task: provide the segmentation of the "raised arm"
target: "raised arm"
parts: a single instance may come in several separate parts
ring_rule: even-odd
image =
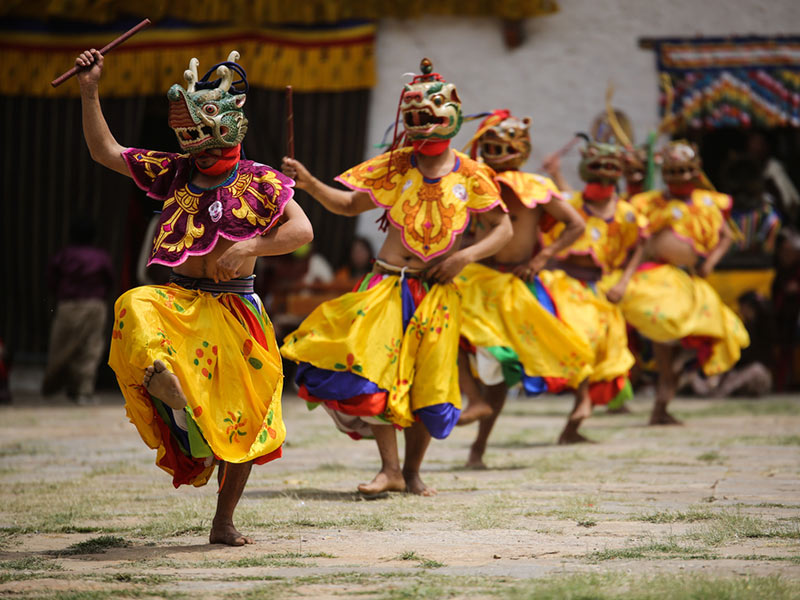
[[[549,260],[571,245],[583,235],[585,228],[585,221],[579,212],[569,202],[558,196],[553,196],[550,201],[542,206],[543,210],[556,220],[565,224],[564,228],[557,239],[547,246],[542,247],[539,252],[526,263],[515,268],[514,274],[526,281],[532,281],[538,272],[543,269]]]
[[[296,187],[307,192],[332,213],[347,216],[354,216],[376,207],[367,193],[357,191],[337,189],[320,181],[310,173],[302,163],[294,159],[284,157],[282,163],[282,172],[296,181]]]
[[[250,258],[264,256],[274,256],[290,253],[313,240],[313,230],[310,222],[302,209],[294,200],[290,200],[286,205],[279,224],[273,227],[263,235],[235,243],[219,256],[209,276],[217,281],[226,281],[240,276],[240,268],[245,261]]]
[[[76,58],[75,65],[83,68],[75,75],[80,85],[83,128],[85,139],[92,157],[95,161],[126,176],[131,176],[121,152],[127,149],[117,142],[110,130],[102,112],[99,99],[98,83],[102,73],[103,65],[103,57],[95,48],[84,52]]]
[[[560,163],[561,156],[560,152],[556,152],[556,153],[549,155],[544,161],[541,168],[552,178],[558,189],[564,192],[572,191],[572,187],[567,182],[563,175]]]
[[[513,229],[509,216],[498,206],[485,213],[481,213],[482,223],[489,229],[489,233],[479,241],[465,248],[458,250],[427,271],[428,278],[439,283],[449,283],[468,264],[496,254],[501,249],[506,245],[513,235]]]

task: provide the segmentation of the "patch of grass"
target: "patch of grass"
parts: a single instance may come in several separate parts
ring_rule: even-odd
[[[134,534],[142,537],[159,539],[178,536],[191,533],[204,533],[210,530],[210,518],[213,513],[213,509],[211,505],[206,506],[200,503],[194,503],[194,505],[188,504],[179,510],[169,510],[159,514],[155,517],[147,520],[141,525],[133,529]]]
[[[756,401],[745,399],[726,399],[722,401],[702,404],[700,408],[692,410],[678,410],[676,416],[690,420],[707,417],[754,416],[767,416],[780,415],[793,416],[797,415],[799,406],[797,401],[784,398],[775,398]]]
[[[743,504],[743,506],[753,506],[759,508],[771,508],[794,509],[800,509],[800,504],[771,503],[765,503],[767,502],[751,505]]]
[[[760,518],[736,512],[722,512],[716,514],[715,519],[689,535],[693,539],[699,540],[709,545],[718,546],[732,541],[749,538],[763,538],[800,539],[800,527],[771,524]]]
[[[660,456],[664,453],[645,448],[638,448],[619,453],[607,455],[607,458],[613,460],[640,460],[644,458],[649,458],[653,456]]]
[[[72,555],[97,554],[102,553],[112,548],[126,547],[130,546],[130,542],[124,538],[116,536],[106,535],[86,540],[73,544],[62,550],[52,552],[52,554],[59,556]]]
[[[352,470],[352,466],[347,466],[341,463],[335,462],[328,462],[326,463],[322,463],[316,466],[315,471],[336,472],[340,472]]]
[[[576,497],[568,497],[560,508],[536,511],[526,511],[523,516],[545,516],[554,517],[561,520],[566,520],[578,522],[592,520],[588,515],[597,513],[598,498],[593,495],[588,496]]]
[[[736,560],[761,561],[786,561],[795,564],[800,564],[800,556],[796,555],[787,556],[781,555],[758,555],[753,554],[749,555],[741,555],[730,557]]]
[[[685,512],[665,510],[647,514],[638,515],[631,517],[634,520],[655,523],[665,523],[686,522],[690,523],[709,520],[716,518],[716,514],[712,511],[695,508],[691,508]]]
[[[110,590],[58,591],[43,595],[35,595],[36,600],[113,600],[133,598],[143,598],[150,599],[157,598],[165,600],[181,598],[187,598],[187,594],[170,592],[160,589],[143,589],[131,587],[132,588],[117,588]]]
[[[501,529],[509,527],[514,512],[509,497],[505,495],[490,495],[481,497],[476,501],[467,506],[461,516],[462,528],[468,530],[493,529]]]
[[[47,452],[48,449],[41,447],[41,445],[28,442],[17,442],[10,444],[0,446],[0,458],[11,457],[25,455],[32,456]]]
[[[588,528],[594,527],[597,525],[597,521],[593,519],[584,519],[577,522],[577,526]]]
[[[406,551],[397,557],[397,558],[404,561],[412,560],[418,562],[418,567],[427,569],[434,568],[439,568],[445,566],[444,563],[434,560],[426,558],[417,554],[416,551]]]
[[[776,576],[763,577],[751,576],[732,578],[680,574],[645,577],[616,572],[523,579],[509,577],[451,576],[428,573],[416,575],[393,573],[369,574],[358,572],[291,578],[262,585],[230,597],[237,600],[258,600],[280,594],[293,596],[312,597],[320,593],[318,586],[327,586],[326,595],[349,597],[367,596],[372,600],[437,600],[444,599],[501,597],[508,600],[657,600],[682,600],[691,599],[714,600],[796,600],[795,583]]]
[[[177,581],[177,577],[172,575],[150,574],[141,574],[128,572],[119,572],[112,574],[105,574],[100,578],[102,581],[115,583],[116,582],[153,585],[160,585]]]
[[[697,460],[705,462],[711,464],[721,464],[725,459],[721,456],[717,450],[713,450],[701,454],[696,457]]]
[[[644,544],[640,544],[623,548],[607,549],[590,553],[587,558],[594,561],[600,561],[620,559],[637,559],[670,558],[712,560],[718,557],[703,548],[681,545],[674,537],[670,537],[665,540],[655,540]]]
[[[0,561],[0,569],[7,570],[43,571],[56,570],[63,570],[60,565],[52,560],[44,558],[40,556],[30,556],[28,557],[4,561]]]
[[[660,575],[653,577],[637,577],[616,573],[602,574],[582,574],[551,578],[531,579],[515,585],[509,590],[503,592],[503,597],[509,600],[520,600],[532,598],[539,600],[684,600],[691,599],[714,600],[791,600],[797,597],[795,583],[776,576],[763,577],[753,576],[730,578],[695,575]]]
[[[304,562],[299,559],[320,558],[335,558],[335,556],[324,552],[316,553],[283,552],[285,553],[279,553],[263,554],[255,556],[244,557],[239,559],[223,561],[205,561],[201,563],[203,568],[226,568],[269,567],[313,567],[318,566],[313,562]]]

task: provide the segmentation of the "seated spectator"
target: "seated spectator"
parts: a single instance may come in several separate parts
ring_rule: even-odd
[[[781,219],[774,206],[774,200],[765,188],[765,181],[757,162],[746,157],[730,160],[722,170],[722,181],[721,190],[733,197],[732,218],[742,233],[742,238],[733,243],[723,262],[726,266],[743,268],[752,267],[770,267],[777,237],[781,227]]]
[[[335,283],[345,291],[351,291],[362,277],[371,271],[374,259],[374,255],[372,247],[369,241],[363,237],[355,237],[351,245],[347,263],[338,269],[335,274]]]
[[[793,373],[796,353],[800,347],[800,234],[793,230],[784,229],[778,239],[775,255],[775,275],[772,285],[772,298],[778,355],[775,373],[776,391],[783,391],[799,382],[797,374]]]
[[[734,368],[727,372],[717,376],[706,378],[698,373],[693,373],[690,378],[691,386],[695,394],[702,396],[727,397],[736,396],[759,397],[772,391],[772,377],[774,337],[772,323],[767,301],[751,291],[743,294],[738,298],[740,315],[750,337],[751,344],[742,350],[741,356]]]

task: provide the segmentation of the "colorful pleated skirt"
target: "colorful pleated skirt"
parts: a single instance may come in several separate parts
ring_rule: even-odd
[[[557,392],[567,387],[575,387],[590,375],[593,353],[585,340],[559,317],[557,308],[552,298],[538,277],[528,283],[512,274],[474,263],[467,266],[454,280],[462,296],[462,315],[461,334],[474,354],[473,367],[479,378],[487,385],[504,383],[510,387],[521,383],[527,395],[536,395],[546,391]]]
[[[643,336],[655,342],[680,342],[684,347],[696,349],[698,361],[706,375],[715,375],[729,370],[739,360],[741,349],[749,345],[749,336],[743,324],[736,314],[722,302],[716,291],[702,278],[692,275],[672,265],[657,263],[646,263],[641,265],[628,284],[620,306],[627,322]],[[603,279],[601,286],[607,290],[619,280],[620,272],[614,272]]]
[[[460,299],[454,284],[430,285],[415,277],[371,273],[366,275],[354,291],[320,305],[303,322],[298,329],[285,337],[281,352],[284,357],[299,363],[296,379],[301,395],[312,407],[323,405],[333,418],[338,428],[355,439],[371,436],[371,424],[392,424],[403,429],[420,420],[434,438],[447,438],[458,419],[461,409],[457,364]]]
[[[282,366],[272,326],[256,294],[210,293],[171,284],[167,286],[146,286],[129,290],[117,300],[109,361],[125,398],[127,415],[149,447],[157,450],[156,464],[172,475],[175,488],[182,484],[203,485],[209,480],[217,460],[238,463],[252,461],[261,464],[280,457],[286,433],[281,414]],[[144,372],[156,360],[162,360],[177,377],[188,402],[185,410],[175,411],[150,395],[142,384]]]
[[[539,278],[552,297],[554,304],[558,307],[559,317],[571,326],[591,348],[589,387],[593,404],[619,406],[632,396],[632,389],[627,375],[636,360],[628,348],[626,326],[621,309],[607,300],[604,293],[597,284],[577,279],[560,270],[545,271],[539,273]]]

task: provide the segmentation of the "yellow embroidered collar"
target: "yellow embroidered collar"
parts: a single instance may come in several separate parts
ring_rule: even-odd
[[[417,167],[413,148],[408,147],[380,155],[350,169],[335,179],[348,188],[368,193],[377,206],[385,208],[389,222],[400,231],[404,246],[426,262],[449,251],[458,235],[467,227],[469,212],[485,212],[501,204],[497,186],[492,179],[492,172],[462,153],[454,151],[456,160],[452,171],[439,179],[426,178]]]

